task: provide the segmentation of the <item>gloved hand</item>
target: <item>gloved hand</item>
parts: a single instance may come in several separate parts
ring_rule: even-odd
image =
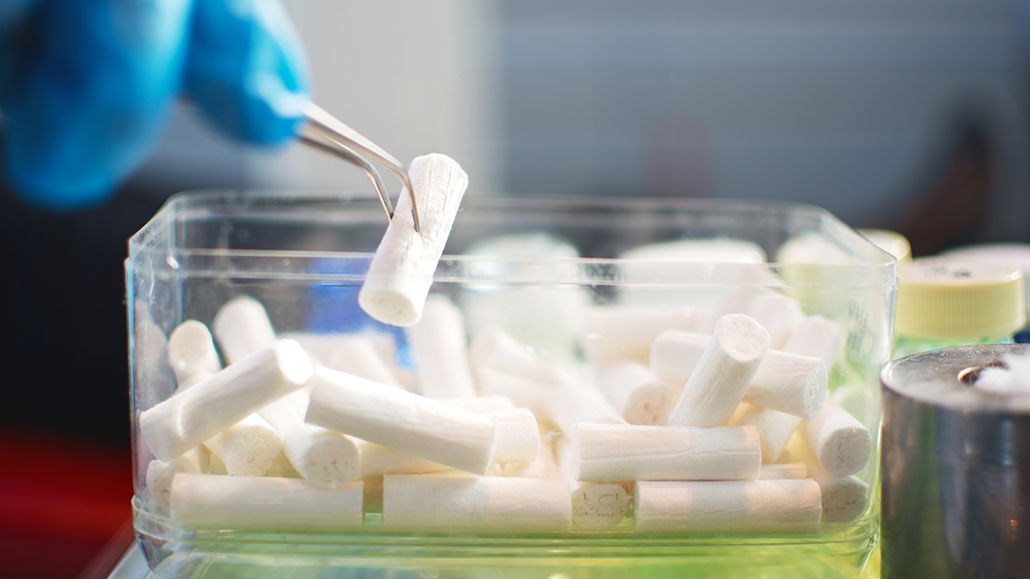
[[[147,156],[167,118],[172,104],[182,94],[191,98],[214,124],[238,139],[265,145],[280,145],[295,134],[307,96],[307,77],[300,46],[279,0],[0,0],[0,111],[5,122],[4,159],[7,180],[28,202],[58,208],[73,208],[101,201]]]

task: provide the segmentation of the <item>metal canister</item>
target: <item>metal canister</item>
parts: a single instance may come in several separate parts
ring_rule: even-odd
[[[891,362],[882,372],[883,397],[882,446],[882,538],[883,576],[889,578],[935,577],[1030,577],[1030,393],[998,394],[972,386],[983,367],[999,365],[1006,355],[1030,356],[1030,344],[987,344],[964,346],[919,353]]]

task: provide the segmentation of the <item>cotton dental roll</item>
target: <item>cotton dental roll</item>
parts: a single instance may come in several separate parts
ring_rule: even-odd
[[[467,356],[468,347],[463,316],[458,308],[444,295],[432,295],[426,301],[421,321],[405,330],[414,357],[419,388],[422,394],[431,398],[471,398],[477,395]]]
[[[383,527],[388,530],[431,531],[564,532],[570,528],[571,508],[568,485],[566,481],[533,478],[456,476],[444,474],[440,475],[386,475],[383,480]]]
[[[680,390],[690,377],[712,339],[712,335],[692,332],[687,332],[673,329],[661,332],[653,341],[649,356],[650,369],[661,381]]]
[[[820,485],[822,500],[822,522],[827,523],[847,522],[853,520],[866,510],[868,503],[869,484],[854,476],[836,477],[829,474],[819,463],[803,436],[799,434],[793,437],[788,444],[787,453],[790,460],[801,461],[811,476]]]
[[[361,460],[359,476],[363,478],[380,477],[386,474],[425,474],[452,471],[452,467],[445,465],[392,448],[359,439],[355,439],[360,450]]]
[[[221,370],[221,365],[219,361],[212,336],[205,324],[195,320],[188,320],[177,326],[168,339],[168,361],[175,375],[179,388],[186,388]]]
[[[251,414],[205,441],[204,445],[221,461],[230,475],[262,475],[268,470],[281,450],[282,442],[277,432],[265,421],[255,414]],[[184,390],[208,378],[221,370],[212,336],[205,325],[195,320],[190,320],[178,325],[169,338],[168,353],[169,363],[176,375],[180,390]]]
[[[821,517],[821,499],[819,486],[813,479],[782,479],[778,480],[738,481],[637,481],[634,490],[634,515],[635,529],[642,532],[686,530],[695,531],[725,531],[758,530],[805,527],[818,525]]]
[[[279,398],[304,386],[312,376],[313,369],[307,354],[295,341],[283,340],[277,342],[271,347],[244,358],[188,389],[177,393],[141,414],[139,420],[141,433],[158,459],[171,460],[239,421],[254,411]]]
[[[791,437],[802,421],[801,417],[753,405],[742,403],[729,422],[737,426],[751,426],[757,429],[760,438],[762,463],[775,463],[783,452]]]
[[[285,530],[313,530],[358,529],[363,523],[362,482],[356,482],[334,489],[321,489],[301,479],[266,477],[237,477],[197,474],[177,474],[173,480],[171,494],[171,518],[186,527]]]
[[[263,349],[275,342],[276,336],[263,305],[259,301],[247,296],[240,296],[225,303],[216,314],[213,323],[212,329],[227,362],[231,364],[249,355],[255,351]]]
[[[200,448],[196,448],[170,461],[164,461],[157,459],[150,461],[145,475],[147,503],[158,512],[167,513],[170,507],[172,478],[178,473],[191,473],[198,474],[208,471],[208,457],[205,451]]]
[[[758,480],[797,479],[809,478],[809,472],[804,462],[793,462],[787,463],[763,464],[759,473]],[[824,511],[824,521],[825,519],[825,509]]]
[[[632,424],[655,425],[664,423],[671,406],[672,392],[644,365],[634,362],[621,362],[598,370],[597,387],[606,395],[625,420]]]
[[[726,423],[743,397],[745,390],[755,375],[768,348],[769,336],[765,329],[750,317],[740,314],[731,314],[721,317],[716,324],[714,334],[684,388],[668,419],[669,425],[712,427]]]
[[[578,481],[574,473],[573,445],[566,437],[558,441],[557,451],[560,475],[568,481],[571,489],[572,521],[575,526],[581,529],[596,530],[614,527],[618,524],[629,514],[632,498],[627,491],[628,483],[622,482],[588,482]]]
[[[305,421],[476,474],[485,474],[491,463],[496,427],[495,423],[487,417],[395,388],[385,388],[379,384],[325,368],[319,368],[314,375]]]
[[[837,324],[822,316],[808,316],[802,320],[782,348],[783,352],[820,358],[828,369],[832,368],[839,355],[841,347],[841,331]]]
[[[758,432],[754,427],[685,428],[625,425],[580,424],[573,435],[572,472],[574,477],[582,481],[625,481],[642,479],[655,480],[754,480],[758,475],[761,463],[761,449]]]
[[[805,424],[804,431],[805,438],[821,466],[833,477],[845,477],[856,473],[864,467],[870,454],[872,441],[868,429],[832,399],[828,399],[817,416]]]
[[[533,413],[527,409],[506,410],[487,413],[486,416],[496,424],[495,442],[491,461],[496,464],[513,463],[531,463],[539,456],[541,445],[540,428]]]
[[[290,394],[276,403],[263,408],[260,413],[278,432],[282,433],[283,453],[298,473],[315,486],[333,488],[346,484],[357,476],[362,458],[357,443],[351,438],[343,434],[305,423],[304,419],[307,403],[305,394],[299,391]]]
[[[696,323],[694,312],[687,307],[617,306],[592,307],[587,316],[582,341],[583,350],[588,360],[595,365],[604,365],[624,361],[647,362],[652,343],[661,332],[668,329],[691,330]]]
[[[798,302],[792,298],[779,294],[758,296],[750,303],[747,313],[764,327],[770,336],[770,348],[777,349],[781,347],[794,332],[803,319],[804,315]]]
[[[469,347],[469,361],[478,378],[484,370],[500,371],[512,376],[534,381],[544,385],[557,385],[562,379],[562,375],[533,348],[519,341],[506,332],[496,327],[490,327],[477,333]]]
[[[822,360],[818,358],[769,350],[744,393],[743,401],[809,419],[814,417],[822,407],[827,395],[827,370]]]
[[[570,434],[574,431],[577,425],[585,423],[618,424],[627,424],[621,415],[601,392],[592,387],[575,383],[565,383],[558,387],[548,400],[546,406],[548,418],[565,433]]]
[[[421,232],[415,231],[411,215],[411,203],[409,195],[401,195],[392,219],[376,251],[359,294],[358,303],[364,311],[381,322],[399,326],[411,326],[419,321],[439,261],[468,183],[468,176],[454,160],[442,154],[432,154],[414,158],[410,165],[409,174],[419,212]]]

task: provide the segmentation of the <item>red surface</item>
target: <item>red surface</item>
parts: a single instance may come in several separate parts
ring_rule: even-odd
[[[0,577],[77,577],[112,539],[124,535],[131,518],[131,460],[128,452],[122,449],[44,432],[0,429]]]

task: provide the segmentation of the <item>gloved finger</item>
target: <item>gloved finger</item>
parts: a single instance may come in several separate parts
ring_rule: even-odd
[[[302,116],[308,88],[306,66],[301,47],[287,15],[278,0],[204,0],[196,4],[186,74],[187,92],[212,122],[232,136],[251,142],[269,145],[282,143],[295,135]]]
[[[40,0],[5,0],[0,3],[0,113],[12,89],[17,85],[27,60],[26,55],[33,54],[36,35],[32,34],[35,10]]]
[[[5,164],[9,181],[28,201],[57,208],[71,208],[100,201],[146,156],[164,122],[180,84],[191,0],[50,0],[37,7],[39,52],[33,56],[23,83],[15,88],[6,109]]]

